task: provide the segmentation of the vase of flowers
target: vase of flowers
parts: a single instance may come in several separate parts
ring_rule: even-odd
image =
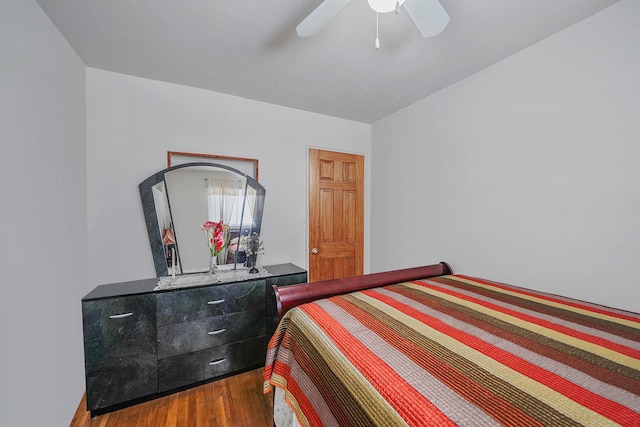
[[[263,243],[260,239],[258,233],[252,231],[252,233],[242,238],[242,245],[244,248],[246,256],[246,266],[251,269],[248,272],[254,274],[259,272],[256,267],[257,257],[258,254],[263,252]]]
[[[200,227],[206,239],[207,244],[210,253],[209,272],[212,276],[216,274],[218,269],[217,260],[218,255],[228,246],[230,239],[230,233],[227,232],[227,228],[224,226],[223,221],[215,222],[211,221],[207,221]]]

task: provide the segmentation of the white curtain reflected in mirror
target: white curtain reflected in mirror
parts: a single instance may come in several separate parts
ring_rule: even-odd
[[[250,224],[252,221],[252,217],[243,211],[245,189],[246,187],[246,180],[231,179],[233,180],[206,179],[206,187],[208,202],[208,220],[216,222],[222,221],[229,226],[238,228],[243,224]]]
[[[245,208],[245,212],[243,220],[243,223],[247,224],[251,224],[256,210],[257,194],[257,190],[252,187],[247,187],[245,194],[246,200],[245,205],[244,203]]]
[[[205,181],[208,206],[208,220],[215,222],[223,222],[226,233],[230,233],[232,239],[233,233],[238,234],[242,228],[242,224],[251,224],[251,218],[247,221],[243,216],[244,194],[246,186],[246,179],[240,180],[236,178],[226,179],[215,179],[207,178]],[[217,257],[218,264],[234,263],[234,258],[229,259],[229,251],[227,246]]]

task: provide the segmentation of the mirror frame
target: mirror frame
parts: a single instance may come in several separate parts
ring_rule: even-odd
[[[205,154],[174,151],[167,151],[167,168],[172,167],[172,161],[174,156],[179,157],[195,158],[198,160],[189,160],[187,163],[195,161],[206,161],[204,159],[209,159],[214,160],[214,163],[227,165],[233,168],[235,164],[245,165],[253,170],[252,174],[245,174],[258,181],[258,160],[256,159],[229,156]]]
[[[156,211],[153,193],[153,187],[161,182],[165,182],[165,173],[178,169],[189,167],[200,166],[220,168],[238,174],[246,179],[246,185],[255,188],[257,191],[256,211],[254,215],[254,221],[251,231],[260,234],[264,206],[265,188],[253,178],[236,169],[223,164],[204,162],[194,162],[181,164],[164,169],[152,175],[139,184],[139,189],[147,232],[148,236],[155,269],[157,277],[168,276],[168,268]],[[168,210],[172,211],[170,205]]]

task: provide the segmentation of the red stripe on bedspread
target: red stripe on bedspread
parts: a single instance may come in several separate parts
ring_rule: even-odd
[[[446,360],[440,359],[412,341],[405,338],[373,315],[355,306],[343,299],[335,299],[334,303],[353,316],[391,345],[398,349],[415,363],[445,385],[466,399],[482,409],[488,414],[505,425],[514,425],[517,419],[517,424],[529,427],[542,426],[539,422],[520,409],[485,388],[449,364]]]
[[[484,279],[468,276],[456,274],[454,277],[458,277],[470,280],[497,288],[519,293],[525,295],[542,299],[551,302],[555,302],[581,309],[618,318],[635,322],[640,322],[640,316],[636,315],[634,317],[633,313],[626,314],[619,311],[610,310],[603,306],[596,306],[593,304],[589,304],[567,298],[562,298],[538,292],[490,281]]]
[[[474,325],[489,334],[503,338],[548,359],[555,360],[570,367],[587,374],[604,382],[640,395],[640,382],[619,372],[619,367],[606,360],[598,359],[599,363],[594,363],[592,355],[585,352],[578,352],[573,348],[560,342],[539,342],[534,339],[538,336],[532,332],[518,328],[512,328],[490,316],[483,316],[473,317],[470,313],[460,310],[457,306],[440,304],[438,300],[429,298],[425,295],[416,295],[417,291],[401,286],[388,288],[397,294],[409,296],[425,306],[457,319],[462,322]]]
[[[485,307],[489,309],[509,315],[539,326],[601,346],[631,357],[636,359],[640,359],[640,351],[634,349],[593,335],[588,334],[554,323],[511,309],[507,308],[488,302],[460,293],[424,282],[420,281],[413,281],[414,284],[456,297]]]
[[[366,379],[372,384],[385,400],[389,401],[401,417],[411,426],[435,425],[440,426],[456,426],[441,411],[419,393],[392,369],[388,365],[381,363],[379,357],[365,346],[340,324],[336,323],[334,319],[317,305],[310,304],[302,307],[307,314],[319,325],[323,327],[327,335],[331,338],[333,342]]]
[[[291,374],[291,367],[282,363],[278,363],[275,370],[276,372],[284,377],[288,378],[286,388],[291,395],[296,396],[296,402],[298,406],[302,411],[309,422],[313,425],[322,425],[321,419],[317,413],[301,387]]]
[[[366,290],[361,293],[377,299],[394,308],[449,336],[482,353],[520,373],[565,395],[571,399],[621,424],[627,423],[631,420],[637,419],[638,414],[626,407],[596,394],[582,387],[576,385],[553,373],[541,368],[472,335],[456,329],[433,317],[429,316],[390,297],[380,294],[374,290]],[[439,292],[444,290],[438,287]]]

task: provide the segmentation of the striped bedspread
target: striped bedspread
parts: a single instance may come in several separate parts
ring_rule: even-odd
[[[303,426],[540,426],[607,426],[611,425],[640,426],[640,315],[461,275],[451,275],[377,288],[317,301],[294,308],[286,314],[269,344],[265,372],[265,393],[275,386],[284,388],[287,401]]]

